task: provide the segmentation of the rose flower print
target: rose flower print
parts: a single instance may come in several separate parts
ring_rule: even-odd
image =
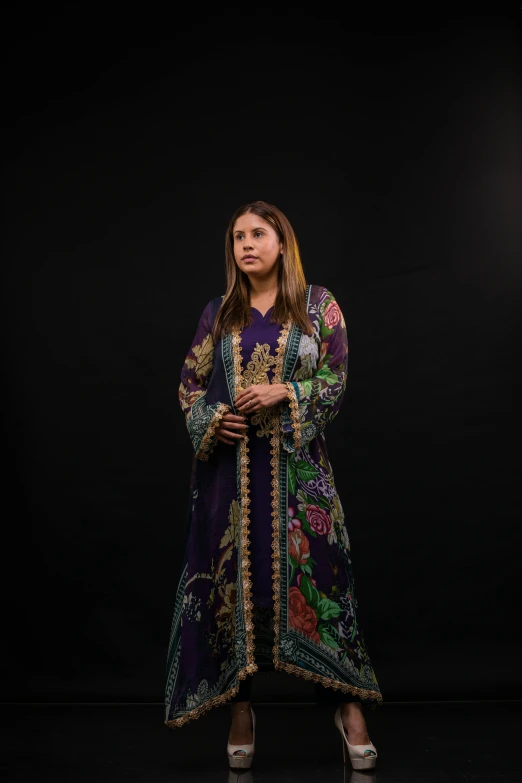
[[[336,302],[332,301],[327,307],[324,313],[324,322],[325,326],[329,329],[333,329],[339,322],[341,318],[340,310]]]
[[[317,630],[317,616],[315,611],[307,604],[304,596],[297,587],[291,587],[289,591],[289,623],[291,627],[301,632],[317,643],[321,642]]]
[[[321,507],[314,505],[308,505],[306,508],[306,519],[312,531],[319,535],[329,534],[331,530],[331,520],[327,513]]]

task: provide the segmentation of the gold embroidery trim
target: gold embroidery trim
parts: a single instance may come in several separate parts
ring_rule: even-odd
[[[276,358],[270,354],[270,345],[266,343],[262,345],[258,342],[252,353],[251,358],[247,365],[247,367],[243,373],[243,388],[255,384],[269,384],[268,371],[276,362]]]
[[[238,676],[241,680],[248,674],[252,674],[259,669],[254,660],[255,638],[252,612],[253,612],[249,530],[250,514],[250,506],[248,440],[248,435],[239,441],[240,481],[241,503],[240,537],[241,557],[241,571],[243,602],[246,636],[246,648],[247,666],[239,672]],[[234,367],[234,384],[236,392],[243,388],[241,334],[237,329],[232,332],[233,357]]]
[[[230,410],[230,406],[224,403],[220,403],[209,425],[201,442],[200,447],[196,455],[196,457],[203,461],[207,461],[211,452],[211,443],[214,438],[216,430],[225,413]]]
[[[170,728],[176,728],[181,727],[187,723],[198,718],[212,708],[219,706],[232,698],[239,690],[239,684],[225,693],[207,700],[202,704],[179,718],[167,721],[164,721],[165,725]],[[244,679],[245,675],[244,676],[239,679]]]
[[[271,451],[271,464],[272,486],[271,492],[272,500],[272,581],[274,616],[274,639],[273,654],[274,666],[277,670],[279,664],[279,637],[281,604],[280,603],[280,574],[281,570],[279,536],[281,523],[279,513],[280,500],[279,481],[280,433],[282,422],[282,406],[280,406],[279,414],[274,421],[270,439]],[[283,326],[278,341],[278,346],[276,350],[276,366],[274,372],[274,383],[281,383],[285,350],[291,323],[287,321]],[[286,528],[286,518],[284,522]]]
[[[285,384],[289,401],[294,439],[294,450],[297,451],[301,445],[301,423],[300,419],[299,406],[295,389],[292,383],[288,382]]]
[[[289,320],[282,324],[281,330],[278,339],[278,345],[275,352],[276,356],[272,383],[277,384],[282,382],[283,369],[286,346],[288,339],[290,329],[292,322]]]
[[[380,692],[349,685],[334,679],[317,674],[292,664],[285,663],[277,661],[275,668],[305,679],[311,681],[322,684],[323,686],[338,690],[344,693],[348,693],[375,700],[377,704],[383,702],[383,698]]]
[[[276,358],[270,354],[270,345],[257,343],[252,353],[251,358],[247,366],[242,375],[242,389],[252,385],[263,384],[269,384],[268,371],[276,362]],[[274,414],[274,408],[262,408],[251,417],[251,424],[258,426],[256,433],[257,437],[269,436],[272,428],[272,422]]]

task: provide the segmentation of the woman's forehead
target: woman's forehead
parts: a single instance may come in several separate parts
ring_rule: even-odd
[[[265,228],[273,228],[266,220],[255,214],[250,212],[239,217],[235,222],[233,232],[241,231],[245,232],[248,231],[252,231],[260,227]]]

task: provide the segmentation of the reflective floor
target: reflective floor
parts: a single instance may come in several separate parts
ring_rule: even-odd
[[[409,782],[522,783],[522,702],[387,703],[373,712],[365,712],[370,735],[379,753],[375,771],[361,773],[343,765],[341,738],[333,723],[333,708],[306,704],[281,705],[256,704],[256,754],[251,771],[229,771],[226,750],[228,727],[228,707],[217,708],[179,730],[172,730],[163,725],[162,705],[2,705],[3,718],[2,776],[5,780],[32,783],[58,781],[104,783],[208,782],[227,783],[390,783]]]

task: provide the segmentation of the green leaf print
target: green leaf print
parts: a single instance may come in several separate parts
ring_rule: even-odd
[[[289,461],[289,465],[288,480],[289,490],[292,495],[295,495],[296,489],[296,470],[294,461],[293,459]]]
[[[302,525],[302,529],[309,535],[313,537],[317,537],[316,532],[312,530],[310,526],[306,517],[306,513],[303,511],[299,511],[296,517],[301,521]]]
[[[335,650],[339,649],[337,642],[334,637],[330,634],[330,630],[327,626],[321,625],[318,628],[319,636],[322,642],[330,647]]]
[[[298,478],[302,481],[307,482],[313,480],[318,474],[320,472],[308,463],[303,460],[298,460],[295,464],[295,468]]]
[[[319,619],[326,620],[338,617],[341,611],[340,605],[331,600],[327,598],[322,598],[317,605],[316,610]]]
[[[316,377],[324,379],[328,385],[332,385],[338,382],[339,378],[333,373],[327,365],[323,365],[323,367],[316,373]]]
[[[322,325],[320,329],[320,334],[322,339],[324,340],[324,338],[329,336],[333,334],[334,330],[333,328],[327,328],[326,326]]]
[[[313,584],[311,580],[307,575],[303,574],[300,584],[300,589],[304,596],[308,605],[312,608],[315,609],[320,601],[320,595],[317,589]]]

